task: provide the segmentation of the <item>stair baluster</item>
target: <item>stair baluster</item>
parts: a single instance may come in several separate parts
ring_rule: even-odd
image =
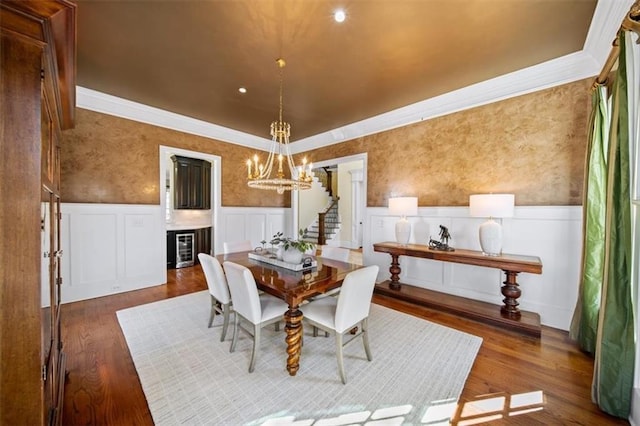
[[[335,197],[329,207],[323,212],[318,212],[318,224],[319,228],[318,235],[318,245],[326,245],[326,231],[325,233],[326,225],[326,219],[327,213],[333,209],[336,209],[340,197]],[[333,226],[332,229],[333,231]]]

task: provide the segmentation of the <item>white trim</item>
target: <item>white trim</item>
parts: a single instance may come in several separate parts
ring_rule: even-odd
[[[361,201],[361,212],[365,211],[367,203],[367,163],[368,153],[362,153],[313,163],[314,168],[333,166],[339,164],[357,161],[363,161],[363,166],[362,171],[363,175],[362,184],[362,191],[364,195]],[[299,196],[298,191],[291,191],[291,212],[292,218],[291,223],[292,227],[290,228],[293,236],[298,235],[299,225],[298,221],[299,209],[298,210]]]
[[[578,52],[534,66],[466,87],[376,116],[313,136],[295,142],[291,147],[292,154],[330,145],[427,120],[521,95],[568,83],[593,76],[599,72],[599,68],[591,56],[583,52]]]
[[[583,50],[587,52],[597,61],[600,68],[603,66],[608,56],[621,23],[634,1],[635,0],[598,0],[589,30],[585,42]]]
[[[76,86],[76,103],[77,107],[89,110],[153,125],[183,132],[251,148],[267,151],[272,140],[259,137],[174,113],[124,99],[79,86]]]
[[[222,240],[220,240],[220,233],[218,231],[220,223],[219,219],[221,206],[221,164],[222,160],[220,156],[194,151],[160,145],[159,148],[159,163],[160,172],[159,176],[160,186],[160,193],[159,200],[163,218],[165,217],[164,213],[166,210],[165,183],[167,167],[166,159],[172,154],[206,160],[212,163],[211,174],[211,224],[213,228],[212,249],[217,253],[222,246]],[[162,247],[166,262],[166,238],[162,238]],[[163,220],[161,227],[163,233],[166,233],[167,227],[167,223]],[[165,282],[166,280],[166,268],[165,270]]]

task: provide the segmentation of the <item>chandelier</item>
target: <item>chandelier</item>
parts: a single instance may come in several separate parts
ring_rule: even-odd
[[[279,119],[271,123],[270,133],[272,137],[270,152],[265,164],[260,163],[257,154],[251,159],[247,160],[248,186],[252,188],[271,190],[276,190],[278,194],[283,194],[285,190],[303,190],[311,188],[312,176],[312,163],[307,164],[306,156],[302,162],[302,166],[296,167],[290,152],[289,142],[290,132],[290,124],[283,121],[283,84],[282,69],[285,65],[285,61],[280,58],[276,62],[280,70],[279,113]],[[286,160],[289,171],[289,178],[285,177],[282,163]],[[275,159],[277,159],[277,169],[272,177]]]

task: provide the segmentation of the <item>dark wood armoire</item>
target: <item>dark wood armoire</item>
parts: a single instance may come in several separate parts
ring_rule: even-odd
[[[60,322],[62,312],[60,304],[60,259],[63,254],[60,245],[60,167],[59,146],[62,130],[73,127],[75,112],[76,5],[67,0],[0,0],[0,276],[0,425],[36,425],[61,423],[65,376],[65,358]]]

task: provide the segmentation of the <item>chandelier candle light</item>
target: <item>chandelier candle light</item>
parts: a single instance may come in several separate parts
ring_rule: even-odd
[[[502,225],[492,219],[495,218],[502,218],[513,217],[514,213],[514,194],[477,194],[475,195],[470,195],[469,203],[470,207],[470,216],[475,217],[484,217],[489,219],[479,227],[479,235],[480,243],[483,254],[490,256],[500,256],[502,252]]]
[[[389,213],[392,215],[398,215],[402,218],[396,223],[395,228],[396,240],[398,244],[407,245],[409,241],[411,233],[411,225],[406,218],[408,216],[416,216],[418,209],[418,201],[417,197],[397,197],[393,198],[389,198]]]
[[[311,188],[312,178],[312,163],[307,164],[307,158],[303,159],[301,167],[296,167],[290,152],[289,142],[290,132],[290,124],[283,121],[283,84],[282,71],[286,62],[282,59],[277,59],[276,62],[280,70],[279,115],[278,120],[271,123],[271,131],[272,141],[269,155],[265,164],[260,163],[257,154],[251,159],[247,160],[247,170],[248,186],[252,188],[276,190],[278,194],[283,194],[285,190],[302,190]],[[287,162],[290,177],[286,179],[283,167],[285,157]],[[273,164],[277,157],[278,163],[277,170],[272,177]]]

